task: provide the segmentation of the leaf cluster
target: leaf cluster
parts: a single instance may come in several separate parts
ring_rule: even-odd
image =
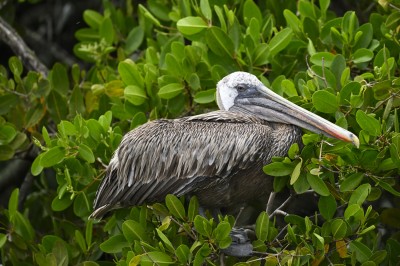
[[[395,265],[400,254],[398,231],[400,224],[399,210],[400,136],[399,116],[400,96],[399,63],[400,48],[398,27],[400,19],[396,1],[379,1],[372,10],[368,22],[362,23],[353,10],[337,17],[330,9],[330,0],[308,1],[259,1],[176,1],[152,0],[140,5],[128,0],[123,8],[105,0],[102,13],[87,9],[82,16],[87,26],[76,32],[75,55],[91,67],[85,70],[76,65],[68,69],[57,62],[47,78],[34,71],[25,71],[18,57],[10,57],[8,66],[0,66],[0,160],[7,164],[18,158],[31,158],[31,168],[25,179],[34,178],[30,194],[17,189],[12,194],[7,208],[1,210],[0,229],[1,262],[5,265],[107,265],[110,260],[119,265],[187,265],[218,264],[223,250],[231,245],[229,233],[235,224],[235,217],[221,215],[217,221],[210,215],[200,215],[197,198],[187,200],[168,195],[165,202],[115,211],[102,221],[88,220],[96,190],[114,151],[126,132],[154,119],[196,114],[215,109],[215,84],[226,74],[239,70],[254,73],[269,88],[293,102],[355,133],[360,138],[360,148],[306,131],[303,137],[304,147],[292,146],[287,156],[276,158],[263,168],[265,173],[274,178],[274,189],[277,193],[287,188],[299,195],[314,193],[319,196],[315,215],[305,217],[285,212],[284,206],[268,213],[261,211],[255,223],[253,244],[255,252],[251,258],[228,257],[226,263],[241,265],[321,265],[340,264],[363,265]],[[284,225],[278,224],[276,217],[284,214]],[[385,228],[385,233],[381,238],[379,228]]]

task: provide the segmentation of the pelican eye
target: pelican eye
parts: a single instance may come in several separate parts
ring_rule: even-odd
[[[237,84],[237,89],[239,92],[243,92],[247,90],[247,87],[245,85],[239,84],[238,86]]]

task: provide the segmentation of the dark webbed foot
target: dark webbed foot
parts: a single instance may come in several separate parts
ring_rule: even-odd
[[[241,228],[233,228],[230,234],[230,235],[232,239],[232,244],[227,248],[222,250],[224,254],[229,255],[227,256],[242,257],[246,257],[251,255],[253,250],[253,247],[245,229]]]

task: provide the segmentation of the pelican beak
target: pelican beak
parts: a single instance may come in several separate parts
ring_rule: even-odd
[[[356,135],[305,109],[298,106],[275,93],[263,85],[259,85],[248,89],[248,92],[239,95],[235,100],[235,105],[232,107],[234,112],[235,108],[237,108],[242,112],[255,115],[267,121],[289,124],[292,124],[319,134],[324,134],[326,136],[353,143],[358,149],[359,145],[359,140]]]

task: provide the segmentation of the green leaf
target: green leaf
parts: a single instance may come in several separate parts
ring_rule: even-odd
[[[92,150],[86,145],[82,143],[80,143],[78,149],[78,154],[81,158],[85,160],[89,163],[93,163],[95,162],[95,158]]]
[[[0,125],[0,145],[2,145],[9,144],[15,137],[17,133],[17,131],[12,126],[8,125]]]
[[[205,29],[208,28],[208,24],[200,17],[197,17],[189,16],[179,20],[177,23],[177,27],[180,32],[185,35],[193,35],[199,33]]]
[[[60,134],[64,137],[73,136],[77,134],[78,132],[73,124],[69,121],[63,120],[57,126],[57,128]]]
[[[297,16],[290,10],[289,9],[285,9],[283,12],[283,14],[288,25],[295,33],[300,33],[301,31],[300,27],[301,23],[301,22]]]
[[[112,111],[107,111],[107,112],[99,117],[98,121],[100,125],[101,125],[104,130],[104,132],[107,132],[109,129],[111,125],[112,119]]]
[[[318,207],[321,214],[326,220],[332,219],[335,213],[336,213],[337,205],[335,198],[331,195],[327,195],[329,196],[321,196],[318,202]]]
[[[200,0],[200,9],[205,18],[210,21],[212,18],[212,11],[210,7],[209,1],[207,0]]]
[[[2,115],[7,113],[11,110],[10,109],[16,106],[19,100],[18,96],[17,96],[13,94],[6,94],[0,96],[0,115]]]
[[[307,180],[313,190],[318,194],[322,196],[329,196],[330,194],[329,190],[327,186],[323,180],[319,177],[308,173],[307,176]]]
[[[66,153],[66,151],[64,147],[58,146],[56,146],[52,148],[43,153],[43,154],[40,160],[40,165],[45,168],[50,167],[59,163],[63,161],[65,157]]]
[[[158,91],[158,96],[163,99],[171,99],[182,93],[184,88],[183,89],[183,85],[179,83],[170,83],[160,88],[159,93]]]
[[[338,110],[339,106],[338,104],[337,97],[333,94],[325,90],[320,90],[315,92],[312,96],[312,101],[313,103],[315,108],[319,111],[325,113],[334,113]]]
[[[263,19],[261,12],[257,4],[255,4],[253,0],[246,0],[243,7],[243,16],[245,21],[247,25],[251,18],[255,18],[259,23],[260,24],[262,23]]]
[[[268,62],[269,64],[269,55],[270,57],[269,45],[265,43],[260,43],[254,50],[252,56],[252,62],[254,66],[258,66],[267,64]]]
[[[86,243],[82,234],[79,230],[75,230],[75,240],[78,244],[78,245],[84,253],[87,251]]]
[[[168,209],[171,213],[174,216],[181,219],[182,220],[184,220],[186,215],[185,213],[185,209],[182,203],[175,195],[169,194],[168,194],[165,199],[166,204]]]
[[[68,255],[68,251],[65,242],[61,240],[57,240],[54,244],[53,248],[52,249],[52,253],[55,257],[57,262],[57,266],[68,266],[69,259]]]
[[[128,242],[132,244],[135,240],[139,240],[144,241],[148,239],[145,229],[141,224],[133,220],[126,220],[122,225],[122,231],[125,238]]]
[[[138,7],[139,7],[139,11],[144,15],[144,17],[151,21],[155,26],[161,26],[161,24],[158,19],[151,14],[142,4],[139,4]]]
[[[212,26],[214,27],[209,28],[206,35],[206,41],[208,46],[211,50],[214,53],[219,56],[224,57],[226,56],[230,58],[233,58],[234,52],[234,45],[232,40],[222,29]]]
[[[214,89],[210,89],[208,90],[197,92],[194,98],[195,103],[204,104],[210,103],[215,101],[215,96],[216,90]]]
[[[289,165],[285,164],[281,162],[273,162],[263,167],[263,171],[268,175],[275,176],[284,176],[289,175],[292,173],[293,169],[293,167]]]
[[[199,212],[199,204],[198,200],[196,196],[192,196],[189,203],[188,212],[188,217],[189,221],[193,222],[196,216]]]
[[[9,67],[11,71],[14,75],[16,77],[20,77],[23,71],[23,67],[22,63],[18,57],[14,56],[10,57],[10,58],[8,62],[9,66]]]
[[[171,242],[165,234],[157,228],[156,227],[156,231],[161,240],[162,240],[167,247],[169,251],[174,253],[175,251],[175,250]]]
[[[139,112],[135,114],[135,115],[132,119],[130,129],[133,129],[141,125],[145,124],[148,120],[146,116],[143,112]]]
[[[291,28],[285,28],[279,32],[273,37],[269,43],[270,55],[273,56],[275,55],[287,47],[289,44],[292,38],[293,34],[293,32]]]
[[[136,64],[131,59],[127,59],[119,63],[118,67],[118,71],[120,75],[123,82],[127,85],[135,85],[141,88],[144,88],[144,82],[143,78],[140,73]]]
[[[347,226],[345,222],[341,219],[336,219],[332,221],[331,226],[331,230],[332,234],[336,240],[338,240],[342,239],[346,236],[347,232]]]
[[[356,259],[361,263],[362,263],[369,260],[369,259],[372,255],[372,252],[367,246],[360,242],[356,241],[351,241],[349,247],[350,245],[350,250],[356,254]]]
[[[282,92],[284,93],[289,97],[298,96],[298,94],[294,84],[293,81],[287,79],[283,79],[285,80],[282,80],[281,85]]]
[[[360,205],[356,204],[351,204],[350,206],[349,204],[345,210],[344,215],[345,219],[349,221],[352,218],[356,220],[354,221],[362,221],[360,220],[364,219],[364,212]]]
[[[152,252],[148,252],[143,255],[141,260],[141,264],[147,263],[151,263],[149,264],[145,264],[148,265],[158,265],[162,266],[166,265],[170,265],[174,264],[174,263],[171,257],[165,253],[164,252],[156,251],[150,251]]]
[[[386,259],[387,255],[388,255],[386,250],[379,250],[375,252],[369,258],[369,260],[374,262],[377,265],[379,265]]]
[[[126,39],[125,44],[124,50],[127,55],[128,53],[128,55],[132,53],[138,49],[143,41],[144,37],[144,31],[142,27],[140,26],[139,26],[132,28],[132,29],[129,33]]]
[[[313,233],[313,237],[314,236],[316,241],[316,245],[319,250],[324,250],[325,245],[324,241],[325,241],[323,237],[315,233]]]
[[[114,40],[114,33],[115,35],[113,24],[110,18],[108,17],[105,17],[100,25],[99,32],[101,38],[105,40],[108,45],[112,44]]]
[[[49,80],[50,78],[52,88],[62,95],[67,95],[68,91],[69,91],[70,85],[67,70],[62,64],[58,63],[56,63],[53,68],[50,75]]]
[[[48,109],[52,117],[56,123],[62,122],[60,121],[64,119],[65,119],[68,113],[67,101],[66,101],[65,97],[61,95],[61,94],[54,90],[52,90],[49,94],[47,98],[47,103]]]
[[[83,16],[84,21],[92,28],[97,29],[101,26],[100,25],[103,20],[103,16],[99,13],[98,12],[93,10],[88,9],[84,11]]]
[[[367,183],[361,185],[352,193],[348,203],[349,205],[353,204],[357,204],[362,205],[365,201],[371,191],[371,185]]]
[[[368,62],[374,57],[374,53],[370,50],[366,48],[361,48],[357,50],[356,51],[352,57],[354,63],[358,64],[359,63],[363,63]]]
[[[268,214],[264,211],[262,211],[259,215],[256,221],[256,225],[255,232],[258,240],[265,241],[268,239],[269,225],[269,218]]]
[[[74,88],[71,95],[69,103],[69,113],[74,115],[77,114],[81,114],[85,113],[86,109],[84,102],[84,97],[81,88],[78,86],[74,86]]]
[[[319,66],[324,67],[330,68],[333,61],[335,57],[335,55],[329,52],[320,52],[313,54],[310,59],[310,61],[314,64]]]
[[[354,11],[347,11],[343,17],[342,22],[342,30],[348,37],[348,41],[352,40],[353,39],[357,28],[359,27],[359,23],[356,15]]]
[[[51,204],[52,210],[57,211],[63,211],[66,209],[72,204],[72,199],[71,201],[70,197],[65,194],[64,194],[60,200],[59,196],[58,196],[54,198]]]
[[[100,37],[100,36],[97,29],[87,28],[83,28],[78,30],[74,33],[76,39],[83,42],[84,41],[91,41],[96,42],[94,41],[99,41]]]
[[[17,188],[15,188],[11,194],[10,198],[9,199],[8,205],[8,209],[10,217],[10,220],[13,221],[16,214],[18,210],[19,191],[19,189]]]
[[[230,222],[222,221],[217,226],[214,231],[214,236],[217,241],[222,240],[228,237],[232,229],[230,224],[228,223]]]
[[[6,235],[2,233],[0,233],[0,248],[1,250],[7,241],[7,235]]]
[[[351,191],[359,185],[363,179],[364,175],[364,174],[359,172],[357,173],[351,174],[350,176],[346,177],[346,178],[340,185],[340,191],[342,192]]]
[[[186,264],[188,262],[190,254],[190,250],[189,247],[184,244],[182,244],[176,249],[175,253],[180,263]]]
[[[212,227],[209,221],[205,218],[199,215],[197,215],[194,220],[194,225],[197,232],[202,235],[207,237],[211,237],[210,236],[212,232]]]
[[[31,173],[33,176],[37,176],[38,175],[43,171],[43,167],[42,167],[40,162],[41,160],[42,155],[43,153],[41,154],[35,158],[31,166]]]
[[[129,247],[129,243],[126,241],[124,236],[122,235],[115,235],[113,236],[112,236],[108,239],[102,243],[100,244],[100,248],[103,252],[110,253],[117,253],[121,252],[123,248],[128,247]]]
[[[5,161],[9,160],[13,158],[15,154],[15,150],[9,145],[0,145],[0,161]]]
[[[135,85],[128,85],[124,90],[124,95],[125,99],[135,105],[140,105],[142,104],[148,99],[145,91],[144,88],[139,87]]]
[[[330,0],[319,0],[319,4],[321,12],[321,13],[325,15],[330,5]]]
[[[376,119],[370,115],[366,114],[364,111],[360,110],[358,110],[356,114],[356,120],[357,122],[363,130],[367,131],[371,136],[379,136],[381,131],[381,129],[380,122]]]
[[[296,165],[291,174],[290,185],[293,185],[298,179],[300,175],[301,169],[303,162],[301,158],[300,157],[300,162]]]
[[[17,211],[18,212],[15,212],[14,220],[15,230],[19,235],[23,237],[23,239],[27,241],[31,241],[34,239],[35,233],[35,232],[30,222],[24,215]]]

